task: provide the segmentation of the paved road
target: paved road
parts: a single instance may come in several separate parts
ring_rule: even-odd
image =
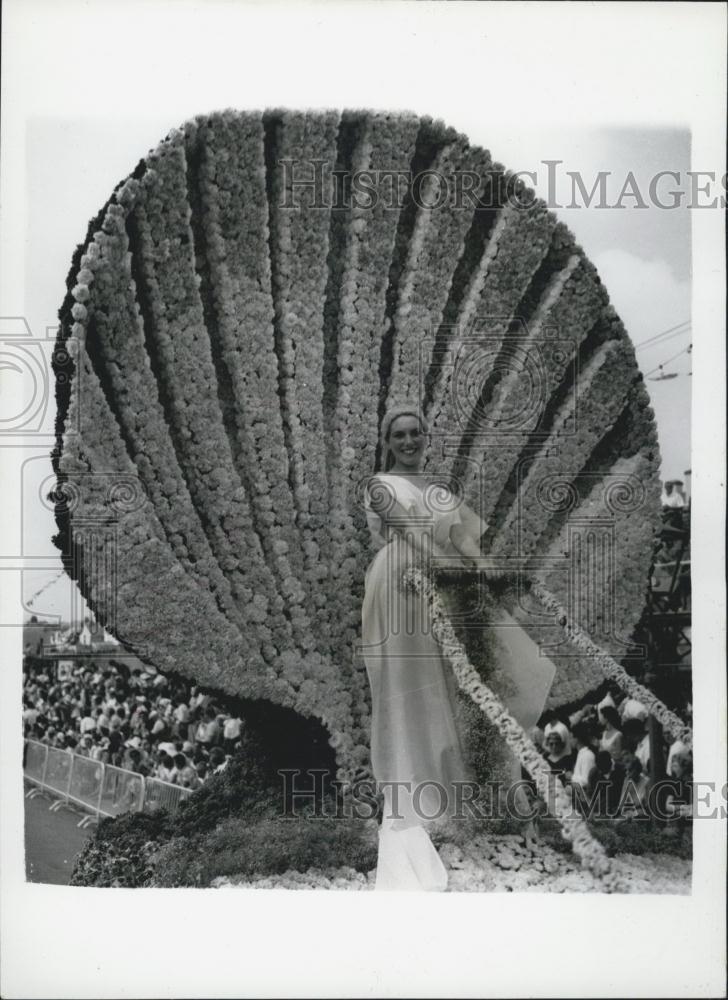
[[[31,882],[64,885],[69,884],[75,858],[92,832],[92,829],[78,829],[77,825],[82,815],[65,808],[57,812],[49,812],[49,806],[53,800],[41,796],[25,801],[25,831],[26,879]]]

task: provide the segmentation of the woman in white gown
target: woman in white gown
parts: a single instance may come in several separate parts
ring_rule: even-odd
[[[480,554],[480,537],[487,525],[440,481],[432,483],[420,473],[430,432],[424,417],[413,407],[403,405],[386,413],[381,430],[383,472],[369,479],[364,504],[374,545],[379,549],[366,572],[362,619],[362,653],[372,692],[371,754],[374,775],[384,794],[384,808],[380,829],[376,889],[446,889],[448,874],[427,832],[430,823],[458,812],[458,784],[474,780],[465,761],[455,718],[455,680],[432,632],[426,600],[401,587],[402,572],[410,565],[427,566],[431,557],[448,557],[448,562],[471,566]],[[511,709],[523,726],[533,726],[541,713],[553,676],[553,667],[539,657],[538,648],[521,629],[511,632],[502,648],[505,670],[514,681],[517,694]]]

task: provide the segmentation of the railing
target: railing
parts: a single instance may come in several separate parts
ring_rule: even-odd
[[[179,807],[180,803],[192,793],[189,789],[95,760],[69,751],[50,747],[37,741],[25,740],[24,777],[34,786],[25,794],[29,799],[46,791],[57,797],[49,808],[52,812],[72,803],[90,811],[77,825],[84,826],[102,816],[113,817],[123,813],[165,808],[173,814]]]

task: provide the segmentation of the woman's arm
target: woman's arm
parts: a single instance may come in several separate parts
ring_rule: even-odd
[[[461,519],[450,526],[450,541],[463,558],[465,565],[473,568],[477,565],[476,561],[482,557],[482,537],[489,528],[489,524],[481,519],[466,503],[462,502],[457,509]],[[501,570],[493,569],[484,570],[481,566],[481,571],[489,581],[501,580],[505,573]]]
[[[469,505],[462,501],[457,508],[463,528],[474,544],[480,549],[480,541],[484,533],[488,530],[489,526],[487,522],[483,521],[480,517]]]
[[[458,506],[456,510],[458,517],[456,521],[450,526],[449,539],[452,544],[464,559],[467,565],[472,565],[474,560],[478,560],[482,556],[481,545],[481,538],[487,528],[486,523],[463,501]]]

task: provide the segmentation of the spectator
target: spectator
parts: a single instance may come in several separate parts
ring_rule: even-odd
[[[587,792],[595,777],[596,763],[595,755],[590,745],[591,735],[590,727],[585,722],[579,722],[574,727],[572,733],[577,749],[571,781],[574,786],[581,792]]]
[[[204,712],[204,718],[199,724],[196,731],[196,740],[208,748],[210,748],[218,743],[221,737],[221,732],[214,707],[209,706]]]
[[[109,746],[110,762],[118,766],[120,765],[124,741],[124,735],[121,728],[121,720],[117,717],[111,717],[108,737],[109,741]]]
[[[674,509],[682,509],[685,505],[685,500],[681,490],[676,489],[684,484],[680,481],[674,480],[672,481],[665,481],[661,497],[661,501],[663,508]]]
[[[98,732],[103,736],[107,736],[109,731],[109,718],[102,706],[97,709],[96,722],[96,727]]]
[[[599,741],[599,749],[608,752],[612,759],[617,759],[622,751],[622,734],[621,719],[614,705],[604,704],[599,708],[599,721],[603,724],[604,728]]]
[[[97,727],[97,721],[91,713],[90,707],[88,711],[83,717],[80,722],[80,731],[82,734],[93,733]]]
[[[683,744],[682,748],[675,751],[672,756],[668,774],[670,781],[669,789],[665,801],[665,812],[669,817],[667,824],[666,831],[673,836],[682,836],[692,816],[693,806],[692,765],[692,755],[688,748]]]
[[[174,766],[171,779],[172,783],[188,788],[196,787],[197,783],[197,775],[195,770],[191,765],[183,753],[177,753],[174,758]]]
[[[571,735],[567,722],[557,716],[556,713],[549,713],[544,728],[544,743],[552,731],[559,732],[564,742],[567,749],[571,753]]]
[[[167,741],[171,736],[170,729],[165,720],[157,711],[150,713],[149,720],[151,724],[151,734],[155,742]]]
[[[613,708],[616,708],[616,704],[612,695],[609,691],[608,691],[597,705],[597,711],[599,712],[603,707],[610,706]]]
[[[223,726],[223,738],[225,750],[228,754],[232,754],[236,744],[240,741],[242,730],[242,721],[239,715],[230,715],[225,720]]]
[[[614,760],[608,751],[600,750],[595,755],[596,771],[596,781],[600,788],[600,812],[612,817],[618,810],[626,774],[624,766],[618,761]]]
[[[622,703],[620,707],[620,715],[623,723],[630,719],[638,719],[644,722],[648,717],[648,712],[643,703],[628,696]]]
[[[618,809],[620,818],[636,818],[646,815],[647,798],[649,790],[649,778],[644,772],[640,761],[634,754],[624,754],[623,761],[626,770],[626,774]]]
[[[67,678],[56,680],[28,659],[24,665],[23,694],[23,726],[25,735],[49,746],[74,751],[99,763],[114,764],[137,773],[159,776],[166,780],[173,776],[190,788],[200,785],[209,775],[224,769],[231,753],[240,746],[243,723],[237,703],[220,696],[214,696],[179,679],[172,680],[135,668],[131,671],[112,661],[101,666],[83,661],[74,662]],[[180,769],[173,760],[182,753],[187,765]]]
[[[160,751],[157,758],[156,777],[163,781],[172,782],[174,763],[171,757],[164,751]]]
[[[124,746],[125,748],[123,758],[124,762],[122,766],[127,767],[127,762],[131,757],[131,752],[135,750],[138,754],[141,749],[141,739],[137,736],[132,736],[125,742]]]
[[[209,758],[209,763],[210,769],[214,774],[221,773],[227,765],[228,760],[223,749],[219,747],[215,747],[210,751]]]
[[[635,754],[640,761],[643,771],[648,772],[650,761],[650,738],[648,733],[645,731],[635,750]]]
[[[94,745],[90,755],[92,759],[105,763],[109,762],[109,738],[102,738],[99,742]]]
[[[27,697],[24,701],[23,722],[25,728],[29,727],[31,730],[36,724],[40,712],[38,708],[34,708],[31,699]]]
[[[150,769],[142,757],[141,750],[133,747],[128,750],[127,760],[125,767],[130,770],[140,774],[145,777],[150,775]]]
[[[182,698],[174,709],[174,715],[176,735],[184,741],[188,739],[189,727],[190,719],[191,715],[189,706]]]
[[[623,753],[633,754],[644,735],[645,731],[644,723],[641,719],[632,718],[623,720],[622,725],[623,749]]]
[[[567,742],[569,738],[566,726],[562,723],[554,723],[545,735],[546,760],[552,772],[566,780],[570,780],[574,765],[574,758],[568,749]]]
[[[683,756],[689,753],[689,747],[681,740],[676,740],[670,745],[666,763],[666,772],[669,778],[673,772],[672,764],[676,756]]]

